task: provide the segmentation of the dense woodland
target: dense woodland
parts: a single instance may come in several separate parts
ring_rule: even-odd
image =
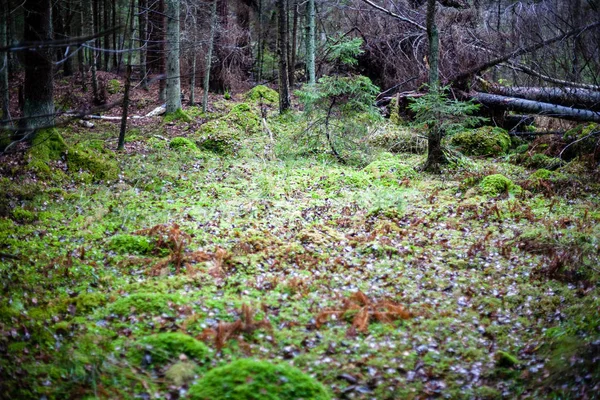
[[[499,399],[504,398],[595,399],[600,387],[600,0],[63,0],[0,0],[0,399]]]

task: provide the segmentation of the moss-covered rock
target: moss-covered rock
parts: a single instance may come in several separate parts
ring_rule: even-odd
[[[269,362],[246,359],[240,359],[229,364],[209,371],[206,375],[190,388],[189,398],[195,400],[221,400],[225,399],[240,400],[295,400],[300,399],[309,400],[322,400],[331,399],[330,395],[323,385],[301,371],[297,369],[284,364],[273,364]]]
[[[182,151],[191,150],[197,150],[197,147],[194,142],[184,137],[174,137],[169,143],[169,147],[174,150]]]
[[[589,154],[594,152],[598,144],[598,137],[600,137],[600,124],[594,123],[584,125],[579,125],[569,130],[563,135],[563,139],[566,143],[571,144],[565,151],[564,155],[567,159],[571,159],[579,155]]]
[[[244,98],[249,101],[260,103],[265,103],[275,105],[279,103],[279,96],[278,92],[263,85],[257,85],[249,91],[244,94]]]
[[[510,179],[501,174],[494,174],[485,177],[480,183],[480,188],[483,193],[492,196],[496,196],[503,193],[509,193],[514,194],[520,192],[521,188],[517,185],[513,183]]]
[[[406,127],[398,127],[388,126],[390,127],[378,130],[368,138],[369,143],[370,145],[383,148],[390,152],[397,153],[405,153],[424,154],[427,150],[427,138],[419,134],[416,130]]]
[[[378,159],[372,162],[363,169],[371,178],[377,180],[385,186],[399,185],[403,179],[410,179],[415,178],[417,174],[413,167],[401,163],[397,157],[389,153],[384,153],[378,157]]]
[[[155,315],[163,313],[173,315],[175,312],[177,307],[183,303],[183,300],[179,296],[171,294],[155,293],[135,293],[125,297],[121,297],[108,306],[108,311],[118,315],[127,315],[132,312],[153,314]]]
[[[77,145],[68,149],[66,156],[68,168],[71,172],[87,171],[91,174],[94,180],[116,180],[118,177],[119,169],[115,160],[111,159],[107,153],[97,152],[93,149],[85,148],[81,145]]]
[[[203,124],[199,132],[197,132],[198,136],[197,144],[201,148],[220,155],[231,155],[237,153],[240,147],[240,134],[239,130],[233,128],[228,125],[227,121],[220,119],[218,120],[214,120]]]
[[[115,79],[112,79],[108,81],[107,85],[107,89],[108,93],[113,94],[119,93],[121,90],[121,84],[119,80]]]
[[[510,137],[505,130],[495,127],[486,126],[480,128],[464,131],[452,136],[449,142],[454,146],[460,149],[463,154],[481,156],[496,156],[506,153],[510,147],[511,143]]]
[[[210,352],[206,345],[187,334],[179,332],[164,332],[158,334],[147,336],[137,341],[130,352],[130,357],[137,363],[141,363],[145,359],[148,364],[162,364],[176,359],[182,354],[201,363],[205,362]]]
[[[244,133],[249,134],[256,134],[260,132],[261,128],[258,110],[245,103],[240,103],[233,107],[229,113],[223,118],[227,121],[233,124]]]
[[[174,122],[176,121],[180,121],[188,123],[193,122],[193,119],[186,113],[181,109],[178,109],[174,112],[165,114],[163,121],[166,123]]]
[[[121,254],[149,254],[153,250],[154,246],[150,238],[145,236],[124,234],[119,234],[112,237],[109,242],[109,248],[114,251]]]
[[[28,162],[28,168],[39,176],[46,178],[55,178],[55,175],[60,175],[59,171],[54,174],[49,165],[50,162],[60,160],[68,148],[59,132],[56,128],[38,130],[33,139],[27,156]]]
[[[556,169],[563,164],[562,159],[550,157],[542,153],[536,153],[532,155],[526,152],[519,154],[515,154],[510,157],[510,161],[515,164],[521,165],[528,168],[545,169],[552,170]]]

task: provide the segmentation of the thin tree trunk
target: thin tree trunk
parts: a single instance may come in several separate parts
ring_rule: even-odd
[[[194,50],[192,53],[192,62],[190,80],[190,90],[189,105],[194,107],[195,103],[195,97],[196,75],[196,55]]]
[[[180,21],[179,23],[180,9],[180,4],[179,0],[166,0],[167,33],[166,34],[168,46],[167,61],[166,103],[166,113],[172,113],[182,108],[181,100],[180,77],[179,49]]]
[[[439,91],[439,37],[435,19],[436,15],[436,0],[428,0],[426,20],[427,33],[429,45],[429,90],[435,92]],[[429,127],[428,136],[428,156],[423,169],[432,172],[440,172],[440,166],[446,163],[447,161],[443,151],[441,143],[444,133],[438,122]]]
[[[298,10],[299,9],[298,0],[292,0],[293,11],[292,28],[292,34],[290,53],[290,65],[288,66],[289,70],[289,84],[292,89],[295,83],[295,67],[297,55],[297,39],[298,23],[298,19],[299,15]]]
[[[210,80],[210,74],[212,62],[212,56],[214,45],[215,38],[215,34],[217,29],[218,22],[217,15],[217,0],[213,0],[211,7],[210,31],[209,44],[205,64],[205,71],[203,85],[203,90],[202,111],[207,113],[208,101],[208,96]]]
[[[124,146],[127,123],[129,103],[129,97],[131,84],[133,49],[135,25],[135,0],[131,0],[130,9],[130,18],[129,41],[129,48],[125,82],[123,103],[122,106],[122,116],[117,150],[123,150]]]
[[[315,24],[315,5],[314,0],[308,0],[308,10],[307,14],[308,24],[307,51],[307,62],[308,80],[309,84],[314,85],[316,82],[315,59],[315,51],[316,53],[315,44],[316,39]]]
[[[262,71],[263,49],[263,44],[264,40],[263,35],[263,16],[264,0],[258,0],[258,22],[257,31],[258,41],[257,46],[256,69],[256,79],[259,84],[262,80]]]
[[[141,84],[142,89],[148,91],[148,86],[147,82],[146,53],[147,38],[146,36],[148,21],[147,0],[138,0],[138,19],[139,45],[140,49],[139,53],[139,57]]]
[[[104,37],[104,47],[107,51],[105,52],[104,63],[104,70],[107,71],[109,70],[109,63],[111,54],[108,50],[110,49],[110,34],[106,34]],[[108,5],[109,0],[103,0],[103,29],[107,32],[109,29],[109,3]]]
[[[33,51],[25,52],[23,59],[25,68],[23,113],[25,129],[31,130],[41,127],[54,125],[53,78],[52,49],[40,47]],[[51,0],[27,0],[24,4],[25,13],[24,28],[24,40],[33,42],[40,41],[51,41],[53,37],[52,31]]]
[[[3,51],[0,55],[0,82],[1,108],[3,124],[12,125],[10,111],[10,101],[8,81],[8,53]],[[7,20],[8,16],[8,0],[0,0],[1,4],[0,11],[0,47],[9,45]]]
[[[280,100],[279,111],[282,113],[290,109],[290,102],[288,68],[287,62],[288,60],[287,53],[288,55],[288,39],[286,21],[287,21],[286,14],[286,0],[276,0],[279,16],[278,18],[279,22],[278,32],[279,32],[278,38],[279,44],[278,48],[279,62],[279,90]]]
[[[117,26],[117,3],[116,5],[117,0],[112,0],[111,3],[112,13],[111,11],[112,22],[112,26],[115,27]],[[112,36],[112,47],[113,49],[117,49],[117,31],[113,31]],[[113,70],[117,70],[118,64],[118,58],[116,54],[112,57],[113,63]]]
[[[82,92],[87,92],[87,75],[85,67],[85,50],[83,49],[77,53],[79,71],[81,76],[82,88]],[[83,18],[84,10],[81,4],[79,11],[78,9],[79,16],[78,20],[79,24],[77,32],[80,36],[84,36],[84,20]]]

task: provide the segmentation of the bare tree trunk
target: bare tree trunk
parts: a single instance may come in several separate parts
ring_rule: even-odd
[[[96,51],[93,49],[89,49],[89,53],[91,69],[91,81],[93,100],[94,104],[98,104],[102,101],[100,101],[97,73],[97,62]],[[88,23],[90,34],[95,34],[94,15],[93,3],[92,0],[87,0],[87,6],[89,14],[87,23]]]
[[[85,66],[85,50],[80,50],[77,55],[78,59],[78,64],[80,75],[81,75],[82,89],[83,92],[87,92],[87,74]],[[78,11],[79,15],[78,22],[79,22],[78,31],[77,29],[79,35],[82,36],[84,35],[84,20],[83,15],[85,11],[82,3],[80,7]]]
[[[264,0],[258,0],[258,25],[257,30],[258,42],[257,46],[256,69],[256,79],[259,84],[262,80],[263,58],[263,44],[264,40],[263,35],[263,18]]]
[[[298,0],[291,0],[293,9],[292,36],[289,51],[290,55],[289,66],[289,86],[293,89],[295,82],[295,67],[297,55],[297,38],[299,10]]]
[[[436,0],[428,0],[427,7],[426,23],[429,46],[429,90],[436,92],[440,90],[439,85],[439,37],[437,27],[435,20],[436,14]],[[447,163],[442,147],[441,143],[444,133],[439,124],[434,124],[429,127],[428,136],[428,154],[426,162],[424,166],[424,170],[436,173],[440,171],[440,166]]]
[[[307,62],[308,80],[309,84],[313,85],[316,83],[315,60],[315,52],[316,54],[315,43],[316,34],[315,31],[315,5],[314,0],[308,0],[308,10],[307,14],[308,24],[307,51]]]
[[[147,82],[146,53],[147,39],[146,34],[147,31],[148,19],[147,0],[138,0],[138,18],[139,45],[140,49],[139,53],[139,57],[141,84],[142,89],[148,91],[148,86]]]
[[[179,50],[180,46],[180,20],[180,4],[179,0],[166,0],[167,33],[166,34],[168,50],[167,57],[166,107],[166,113],[172,113],[182,108],[181,99],[180,76]]]
[[[489,93],[512,97],[516,97],[534,101],[545,102],[570,107],[575,107],[587,109],[595,111],[600,111],[600,91],[594,91],[585,89],[566,87],[507,87],[496,85],[486,85],[483,90]]]
[[[54,125],[53,79],[52,51],[50,48],[39,47],[33,51],[26,51],[23,58],[25,68],[24,91],[23,119],[25,129],[32,130],[41,127]],[[24,40],[33,42],[44,41],[51,41],[53,37],[52,30],[51,0],[27,0],[24,4],[25,13],[24,28]]]
[[[206,57],[205,66],[205,71],[203,85],[203,90],[202,111],[207,113],[208,100],[208,96],[210,80],[210,74],[212,62],[212,56],[214,45],[215,38],[215,34],[217,29],[218,22],[217,15],[217,0],[213,0],[211,7],[210,32],[209,45]]]
[[[564,119],[583,122],[600,122],[600,113],[588,110],[574,108],[536,101],[485,93],[474,92],[467,95],[471,98],[490,108],[497,110],[502,110],[513,111],[543,115]]]
[[[278,18],[279,22],[278,32],[279,32],[278,38],[279,44],[278,48],[279,62],[279,90],[280,100],[279,111],[282,113],[290,109],[291,104],[289,90],[288,65],[287,66],[288,43],[286,9],[285,5],[287,0],[276,0],[279,16]]]
[[[8,53],[3,51],[0,55],[0,79],[1,111],[2,113],[1,118],[4,122],[4,124],[8,125],[12,124],[10,112],[10,101],[8,79]],[[7,20],[8,16],[8,0],[0,0],[0,47],[7,46],[9,45]]]
[[[131,0],[130,9],[129,46],[128,59],[126,73],[122,111],[122,116],[117,150],[123,150],[124,146],[127,123],[130,93],[132,69],[133,48],[135,25],[135,0]]]
[[[192,53],[192,61],[190,79],[190,90],[189,105],[194,107],[195,103],[195,97],[196,75],[196,54],[194,50]]]
[[[110,27],[109,20],[109,0],[103,0],[103,30],[108,31]],[[104,70],[107,71],[109,70],[109,64],[111,53],[106,50],[104,58]],[[110,48],[110,34],[106,34],[104,37],[104,48],[109,51]]]

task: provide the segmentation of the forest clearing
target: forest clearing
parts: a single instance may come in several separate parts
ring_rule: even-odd
[[[515,399],[596,399],[600,390],[600,105],[597,2],[461,0],[332,3],[324,1],[249,2],[162,0],[56,2],[2,0],[0,12],[0,95],[0,398],[13,399]]]

